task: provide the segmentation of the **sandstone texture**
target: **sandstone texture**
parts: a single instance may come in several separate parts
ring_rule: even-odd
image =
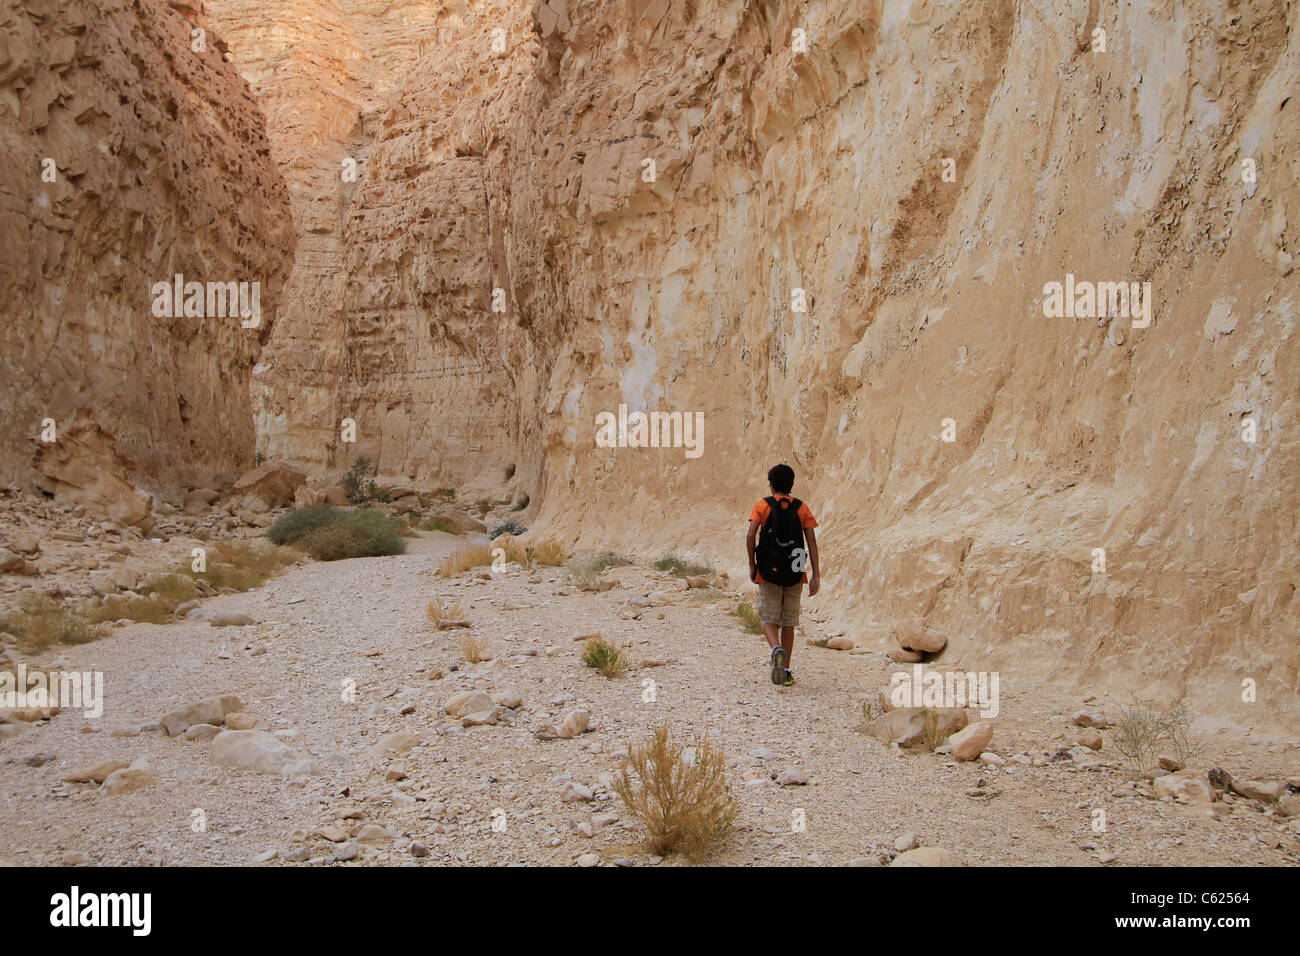
[[[279,292],[291,265],[295,238],[283,177],[271,157],[261,110],[224,52],[226,46],[198,9],[201,5],[150,0],[9,0],[0,6],[0,294],[7,303],[0,329],[0,412],[7,424],[0,441],[0,481],[53,481],[35,456],[62,458],[60,472],[95,470],[101,430],[130,465],[110,471],[107,481],[168,488],[215,470],[252,466],[255,430],[248,381],[263,340],[274,321]],[[261,329],[243,328],[239,318],[157,317],[152,286],[178,274],[187,282],[260,282]],[[46,418],[56,424],[54,443],[43,436]],[[110,508],[111,517],[139,521]],[[196,51],[195,29],[206,30]]]
[[[527,491],[529,524],[584,547],[684,552],[743,574],[737,522],[761,493],[767,466],[786,459],[822,524],[825,587],[815,600],[860,647],[888,650],[898,621],[916,621],[949,639],[944,655],[977,657],[981,667],[1081,684],[1113,673],[1141,675],[1145,691],[1256,720],[1300,715],[1296,527],[1296,280],[1298,8],[1281,2],[1030,6],[1003,1],[835,4],[482,2],[463,5],[218,0],[208,6],[266,111],[276,158],[293,184],[301,253],[254,389],[263,452],[328,476],[365,453],[386,477],[508,495]],[[595,418],[618,409],[703,413],[703,450],[597,447]],[[1150,283],[1151,316],[1047,317],[1045,286],[1069,282]],[[1248,676],[1271,706],[1264,718],[1239,698]],[[357,443],[340,444],[341,419],[355,420]],[[358,182],[341,180],[345,159],[359,160]]]

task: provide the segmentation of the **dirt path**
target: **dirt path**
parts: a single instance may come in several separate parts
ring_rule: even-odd
[[[680,582],[640,566],[607,572],[625,586],[602,594],[567,593],[561,569],[513,570],[490,581],[443,581],[432,574],[438,558],[465,540],[430,533],[402,556],[297,566],[256,591],[211,599],[205,608],[247,613],[257,626],[216,628],[204,623],[129,626],[98,643],[42,655],[39,664],[105,672],[105,716],[95,721],[69,711],[0,743],[0,857],[17,864],[240,864],[331,861],[340,856],[361,863],[571,864],[585,855],[642,866],[653,859],[638,845],[640,830],[601,779],[618,766],[616,753],[666,719],[677,729],[707,730],[727,754],[739,809],[737,831],[711,863],[833,865],[879,856],[905,834],[955,852],[971,864],[1095,864],[1107,853],[1123,865],[1300,863],[1298,837],[1250,801],[1239,801],[1224,820],[1205,819],[1182,807],[1135,794],[1108,750],[1087,770],[1068,759],[1039,766],[1009,762],[1005,769],[897,753],[856,731],[863,703],[888,685],[890,666],[880,653],[845,653],[796,644],[797,686],[776,689],[767,680],[762,639],[744,633],[730,612],[736,599],[714,590],[684,591]],[[318,765],[318,775],[296,780],[215,765],[207,744],[143,728],[190,701],[229,692]],[[1004,679],[992,750],[1013,761],[1049,755],[1075,742],[1065,717],[1082,702]],[[1203,762],[1283,778],[1297,771],[1296,744],[1210,734]],[[523,702],[513,721],[465,729],[440,711],[454,692],[474,688],[517,691]],[[158,784],[112,797],[90,785],[61,782],[70,769],[107,758],[147,759]],[[424,607],[434,595],[460,601],[496,659],[458,668],[457,631],[432,632]],[[631,644],[634,659],[665,662],[609,680],[582,665],[576,636],[597,631]],[[591,712],[594,730],[570,740],[538,741],[533,731],[577,706]],[[330,824],[347,831],[375,823],[394,834],[374,842],[330,842],[315,833]],[[375,757],[370,750],[381,737],[400,730],[422,739],[414,750]],[[628,621],[627,599],[657,592],[671,601]],[[562,802],[569,779],[594,789],[592,801]],[[781,786],[771,778],[793,767],[807,775],[807,786]],[[1106,809],[1107,832],[1092,832],[1095,809]],[[655,681],[655,702],[642,700],[645,680]],[[346,681],[356,682],[355,702],[344,700]],[[504,831],[491,826],[497,809],[504,811]],[[976,786],[995,796],[967,796]]]

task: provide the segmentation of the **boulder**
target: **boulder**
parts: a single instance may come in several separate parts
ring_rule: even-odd
[[[210,759],[217,764],[255,771],[259,773],[296,776],[315,773],[315,767],[311,760],[265,731],[251,730],[232,731],[227,730],[214,737],[209,753]]]
[[[852,650],[856,643],[850,638],[846,636],[838,636],[830,639],[827,643],[827,648],[835,650]]]
[[[922,626],[917,623],[913,623],[903,629],[899,639],[900,646],[903,650],[921,653],[938,653],[946,647],[948,640],[946,636],[939,632]]]
[[[1283,783],[1279,781],[1271,781],[1249,780],[1239,781],[1234,779],[1231,784],[1233,791],[1244,797],[1262,802],[1269,803],[1279,800],[1286,791]]]
[[[964,708],[939,708],[905,707],[890,711],[859,727],[859,731],[867,734],[887,745],[896,743],[902,749],[914,751],[925,751],[966,727],[968,723],[968,716]],[[932,728],[927,739],[927,724],[931,724]]]
[[[190,490],[184,496],[181,509],[185,515],[196,516],[202,514],[207,511],[220,495],[217,491],[206,488]]]
[[[436,510],[433,516],[455,530],[458,534],[477,533],[486,533],[487,529],[485,523],[453,508],[441,507]]]
[[[312,506],[321,504],[325,501],[322,491],[304,484],[296,488],[294,494],[294,504],[300,507]]]
[[[978,758],[992,739],[994,729],[992,721],[982,720],[968,726],[949,737],[948,742],[953,758],[960,761],[970,761]]]
[[[110,758],[72,770],[62,779],[66,782],[103,783],[114,772],[125,769],[130,766],[128,762]]]
[[[1215,795],[1205,771],[1184,770],[1156,777],[1153,782],[1153,788],[1157,798],[1168,798],[1183,803],[1211,803]]]
[[[903,853],[894,859],[890,865],[896,867],[965,867],[965,862],[959,857],[950,851],[937,847],[920,847]]]
[[[157,783],[159,780],[142,767],[128,767],[116,770],[107,776],[102,785],[101,791],[110,795],[117,795],[140,789]]]
[[[446,702],[444,708],[450,716],[461,716],[493,710],[496,705],[491,696],[484,692],[479,691],[475,692],[465,692],[455,695]]]
[[[341,485],[329,485],[320,489],[320,493],[323,501],[328,504],[338,507],[347,507],[350,503],[346,491]]]
[[[116,451],[114,437],[92,421],[79,419],[61,429],[55,442],[36,442],[37,450],[34,465],[39,474],[36,484],[42,491],[85,508],[89,512],[124,526],[137,527],[143,534],[151,530],[155,521],[152,515],[153,497],[138,492],[126,477],[135,462]]]
[[[197,724],[221,725],[225,722],[225,715],[243,710],[243,703],[232,694],[207,698],[193,703],[182,709],[163,716],[159,721],[165,731],[170,737],[183,733],[191,726]]]
[[[889,651],[887,655],[891,660],[897,663],[904,664],[920,663],[923,659],[923,655],[918,652],[910,651],[897,648]]]
[[[233,490],[236,494],[256,496],[268,505],[274,507],[283,507],[293,500],[296,489],[306,482],[306,476],[299,470],[283,462],[270,462],[244,473],[234,482]]]
[[[566,715],[557,732],[557,736],[561,739],[569,739],[577,736],[587,731],[589,725],[590,715],[586,710],[575,710]]]

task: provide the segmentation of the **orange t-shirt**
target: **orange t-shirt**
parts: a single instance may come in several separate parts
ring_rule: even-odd
[[[765,523],[771,511],[770,507],[765,499],[759,499],[751,511],[750,520],[759,522],[760,526]],[[802,529],[815,528],[819,525],[806,502],[801,502],[798,515]],[[792,494],[777,494],[772,496],[778,499],[794,500]],[[761,574],[756,574],[756,582],[764,582]],[[807,583],[807,572],[801,576],[801,582]]]

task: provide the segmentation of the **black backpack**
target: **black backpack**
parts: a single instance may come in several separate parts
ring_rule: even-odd
[[[764,499],[771,509],[761,530],[755,551],[758,572],[765,582],[785,587],[800,583],[804,569],[808,561],[803,532],[798,512],[802,504],[798,499],[779,499],[769,496]]]

